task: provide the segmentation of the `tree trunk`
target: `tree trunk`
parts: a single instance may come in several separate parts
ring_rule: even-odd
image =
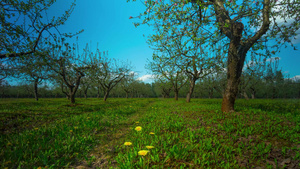
[[[38,82],[36,79],[34,82],[34,93],[35,99],[37,102],[39,98],[38,97],[38,89],[37,84],[38,86]]]
[[[175,95],[175,99],[177,102],[178,98],[178,91],[176,90],[174,91]]]
[[[128,92],[126,92],[126,99],[128,99]]]
[[[71,93],[73,94],[70,94],[71,103],[74,104],[75,102],[75,94]]]
[[[102,100],[106,101],[109,95],[109,92],[111,91],[107,90],[106,91],[104,95],[104,99]]]
[[[100,98],[100,87],[98,85],[97,90],[97,98]]]
[[[213,96],[213,88],[210,88],[209,91],[209,98],[210,100]]]
[[[244,90],[243,95],[246,100],[249,100],[249,98],[246,92]]]
[[[195,84],[195,80],[191,80],[189,91],[187,94],[186,99],[187,104],[189,101],[190,103],[191,96],[192,96]]]
[[[257,92],[253,91],[252,90],[251,97],[253,99],[255,99],[255,93]]]
[[[222,112],[233,112],[234,110],[234,106],[237,94],[238,94],[238,87],[240,82],[240,78],[242,73],[242,69],[244,65],[245,55],[246,57],[246,52],[242,51],[238,51],[238,47],[239,45],[235,43],[235,40],[231,40],[228,53],[228,61],[227,66],[228,64],[227,71],[227,85],[225,89],[224,95],[222,103]]]

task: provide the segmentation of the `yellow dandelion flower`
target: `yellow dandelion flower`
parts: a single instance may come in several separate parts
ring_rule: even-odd
[[[134,123],[139,123],[139,121],[138,121]]]
[[[36,130],[38,130],[38,128],[33,128]]]
[[[148,155],[146,154],[150,151],[148,150],[142,150],[138,152],[138,154],[143,156]]]
[[[87,119],[90,119],[90,117],[87,117]]]
[[[138,126],[134,129],[137,131],[141,131],[142,129],[142,127],[140,126]]]
[[[74,127],[74,129],[78,129],[78,127]]]
[[[38,167],[37,169],[42,169],[42,167]]]
[[[125,142],[124,145],[128,145],[128,146],[133,144],[130,142]]]
[[[146,146],[147,149],[151,149],[155,147],[153,146]]]
[[[156,133],[153,132],[148,133],[154,135]]]
[[[73,130],[70,130],[70,132],[73,132]]]

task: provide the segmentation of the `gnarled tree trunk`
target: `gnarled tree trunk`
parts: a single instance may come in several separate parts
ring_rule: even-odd
[[[238,91],[238,87],[240,82],[240,78],[242,73],[242,68],[243,68],[247,50],[238,50],[241,46],[240,41],[243,29],[243,24],[238,22],[234,23],[232,27],[233,31],[233,36],[230,42],[229,49],[228,48],[227,79],[227,86],[226,86],[223,98],[221,111],[226,112],[230,112],[234,111],[234,105]]]
[[[186,98],[186,102],[190,102],[191,96],[192,96],[195,85],[195,80],[191,80],[190,82],[190,86],[189,91],[187,94]]]

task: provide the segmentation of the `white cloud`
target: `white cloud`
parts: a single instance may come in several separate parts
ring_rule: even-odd
[[[297,75],[291,78],[292,79],[295,81],[300,80],[300,75]]]
[[[144,75],[136,79],[142,81],[146,83],[150,83],[153,82],[153,81],[155,77],[156,76],[151,74],[148,74]]]

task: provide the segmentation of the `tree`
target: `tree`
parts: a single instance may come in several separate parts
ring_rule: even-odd
[[[186,84],[188,79],[187,78],[184,73],[182,68],[177,68],[179,67],[175,66],[172,65],[176,65],[177,60],[179,60],[179,58],[175,57],[173,59],[169,59],[169,57],[165,57],[164,53],[160,56],[153,54],[153,61],[148,63],[146,66],[146,68],[152,71],[156,76],[156,78],[164,78],[168,80],[172,85],[173,90],[175,95],[175,100],[178,100],[178,94],[181,88]],[[170,53],[169,53],[167,54],[172,54]],[[169,56],[172,57],[172,56],[173,55]]]
[[[50,38],[56,36],[52,30],[58,30],[57,28],[61,25],[63,25],[70,16],[75,7],[75,3],[73,2],[68,10],[66,10],[64,14],[59,17],[47,18],[47,10],[54,4],[56,0],[49,0],[45,1],[37,0],[24,1],[18,0],[7,0],[0,2],[1,11],[0,16],[1,31],[0,36],[1,36],[0,45],[0,59],[8,57],[10,58],[23,56],[33,54],[37,50],[38,46],[41,41],[46,41],[50,42]],[[70,37],[74,35],[70,34],[61,34],[57,31],[61,36],[66,37]]]
[[[169,98],[170,96],[171,91],[173,87],[171,83],[167,79],[162,77],[158,77],[156,81],[155,80],[155,84],[159,87],[160,91],[161,95],[162,93],[163,98]]]
[[[131,72],[127,77],[123,78],[124,79],[120,82],[121,84],[121,86],[124,91],[126,94],[126,98],[130,97],[129,96],[129,93],[131,93],[133,89],[132,83],[133,84],[135,80],[135,78],[134,80],[135,76],[134,72]]]
[[[97,82],[104,92],[104,96],[103,100],[106,101],[109,95],[111,90],[120,82],[127,76],[129,76],[131,70],[131,66],[129,63],[118,61],[120,60],[113,59],[109,59],[109,58],[105,56],[105,51],[101,57],[101,53],[98,48],[97,51],[94,55],[87,47],[85,50],[91,58],[91,63],[94,68],[91,74],[92,74],[92,78]]]
[[[17,68],[17,73],[24,77],[23,79],[28,82],[33,83],[33,93],[36,101],[38,101],[39,97],[38,92],[38,85],[41,84],[42,81],[47,79],[48,77],[49,71],[50,73],[48,66],[44,63],[42,58],[41,57],[30,56],[32,55],[38,55],[37,51],[36,53],[29,55],[30,57],[26,58],[26,59],[22,57],[20,58],[15,59],[15,60],[18,64],[17,63],[18,70]]]
[[[261,88],[262,83],[262,79],[264,75],[266,67],[267,61],[266,63],[266,59],[257,58],[253,58],[253,60],[248,61],[248,62],[244,68],[241,78],[240,87],[240,92],[247,100],[248,96],[247,93],[250,93],[252,99],[255,99],[256,94],[259,89],[260,88]]]
[[[238,88],[242,71],[246,57],[248,51],[256,52],[260,49],[266,50],[265,54],[261,51],[261,55],[269,56],[276,53],[284,43],[290,43],[293,48],[292,39],[297,35],[296,31],[300,28],[299,22],[300,18],[299,13],[300,3],[294,0],[280,1],[276,1],[264,0],[255,2],[248,0],[241,1],[233,0],[224,1],[220,0],[173,0],[169,2],[163,1],[149,0],[145,1],[146,11],[140,14],[139,18],[145,16],[142,24],[160,23],[160,26],[168,28],[168,29],[178,27],[179,25],[187,27],[189,24],[200,25],[199,29],[205,29],[211,37],[209,41],[212,45],[217,41],[224,38],[228,39],[229,43],[224,46],[227,50],[227,83],[222,103],[222,111],[227,112],[234,111],[234,104],[238,92]],[[276,39],[277,44],[270,46],[276,50],[270,52],[267,41]],[[133,23],[137,26],[141,23]],[[181,34],[186,30],[182,29]]]
[[[78,45],[73,44],[72,48],[67,42],[66,44],[64,39],[62,39],[58,41],[62,43],[61,44],[58,48],[54,45],[52,46],[51,51],[44,51],[47,57],[48,58],[43,60],[45,61],[52,71],[56,72],[57,74],[60,78],[55,78],[59,80],[62,88],[62,92],[66,94],[68,98],[70,98],[72,104],[76,103],[75,102],[75,95],[77,91],[80,84],[81,78],[85,76],[85,72],[89,70],[94,68],[89,57],[84,53],[81,55],[78,54]],[[68,90],[68,91],[64,90],[67,86]],[[64,45],[65,49],[62,49]]]
[[[89,78],[86,74],[84,75],[86,76],[82,77],[79,88],[80,92],[80,96],[81,98],[81,93],[83,90],[84,98],[87,99],[87,97],[88,90],[91,86],[91,83],[90,79],[87,78]]]
[[[205,43],[207,37],[203,30],[199,30],[199,25],[186,34],[178,34],[176,29],[171,29],[169,30],[159,26],[158,27],[158,23],[155,27],[158,33],[149,37],[148,42],[150,45],[155,47],[156,52],[168,53],[169,58],[166,60],[174,60],[176,56],[176,62],[169,62],[174,64],[186,74],[190,83],[186,98],[186,102],[190,102],[191,97],[197,80],[202,78],[210,74],[219,70],[221,66],[220,62],[222,61],[222,46],[216,47],[213,48],[218,48],[215,53],[205,51],[204,48],[207,47]],[[172,37],[172,34],[176,34],[177,36]],[[182,30],[187,28],[179,28]],[[191,28],[194,25],[190,25]]]

